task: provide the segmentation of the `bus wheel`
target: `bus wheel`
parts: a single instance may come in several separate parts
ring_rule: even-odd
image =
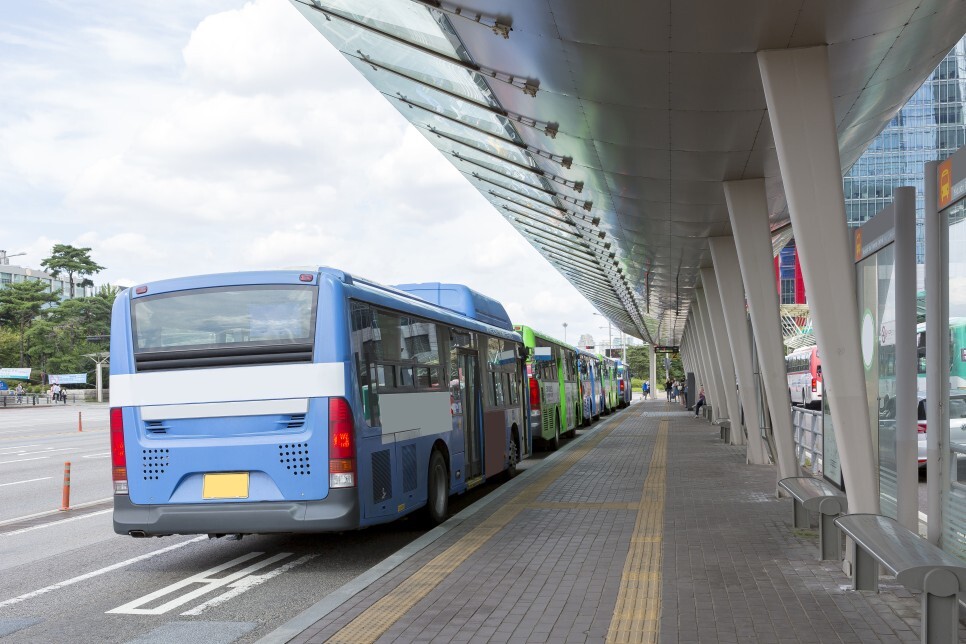
[[[428,486],[428,497],[425,515],[427,524],[431,526],[436,526],[444,522],[448,516],[449,482],[448,470],[444,458],[438,450],[434,449],[431,455],[429,463]]]
[[[551,451],[557,451],[560,446],[560,428],[559,415],[555,419],[554,433],[554,437],[551,441],[550,446]]]
[[[518,444],[517,445],[518,436],[514,430],[510,440],[508,452],[508,466],[505,475],[506,480],[511,479],[517,475],[518,471],[517,466],[520,460]]]

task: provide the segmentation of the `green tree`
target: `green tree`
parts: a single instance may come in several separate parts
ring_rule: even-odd
[[[51,256],[43,260],[41,264],[52,276],[57,277],[66,272],[70,285],[70,297],[75,298],[75,284],[82,287],[94,285],[92,281],[85,276],[92,275],[104,269],[90,258],[91,247],[80,248],[64,244],[55,244],[51,252]],[[75,283],[74,275],[83,278]]]
[[[58,301],[58,297],[48,291],[48,285],[41,281],[32,280],[11,284],[0,290],[0,319],[14,326],[19,333],[20,345],[19,367],[25,366],[25,338],[27,330],[40,313],[44,305]]]
[[[0,367],[5,366],[11,366],[16,363],[19,349],[19,338],[16,332],[8,328],[0,327]]]
[[[645,380],[649,379],[649,350],[648,346],[627,346],[627,362],[634,377],[641,380]]]
[[[45,309],[27,332],[27,351],[33,366],[49,373],[77,373],[89,371],[90,361],[84,355],[103,350],[102,344],[87,342],[88,336],[109,336],[111,311],[118,288],[107,285],[101,287],[95,296],[63,300],[58,306]]]

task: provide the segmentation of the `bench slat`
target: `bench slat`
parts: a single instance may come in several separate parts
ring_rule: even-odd
[[[840,501],[841,511],[846,511],[846,497],[841,491],[827,482],[810,477],[791,477],[779,480],[779,486],[786,490],[809,510],[818,512],[824,499],[832,497]]]
[[[960,589],[966,589],[966,562],[942,550],[908,530],[889,517],[870,514],[853,514],[835,518],[835,523],[864,550],[872,556],[904,585],[915,590],[922,590],[926,573],[937,568],[948,570],[959,578]]]

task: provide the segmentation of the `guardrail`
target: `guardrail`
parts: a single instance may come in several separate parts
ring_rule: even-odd
[[[799,465],[816,475],[820,475],[823,471],[823,416],[821,411],[805,409],[800,407],[793,407],[792,414],[795,450]]]
[[[54,401],[49,394],[27,393],[19,395],[12,391],[4,391],[0,393],[0,408],[7,407],[17,407],[60,404],[58,405],[71,404],[76,404],[78,400],[78,394],[67,392],[66,399]],[[80,401],[85,400],[82,391],[80,394]]]

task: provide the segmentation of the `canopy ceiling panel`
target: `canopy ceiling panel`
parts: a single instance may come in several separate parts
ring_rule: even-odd
[[[606,0],[291,0],[294,6],[461,171],[518,232],[624,332],[662,344],[679,343],[701,267],[711,265],[707,237],[731,234],[722,181],[764,178],[775,247],[780,248],[790,236],[786,203],[756,57],[756,51],[828,44],[833,100],[844,173],[966,30],[966,1],[950,0]]]

